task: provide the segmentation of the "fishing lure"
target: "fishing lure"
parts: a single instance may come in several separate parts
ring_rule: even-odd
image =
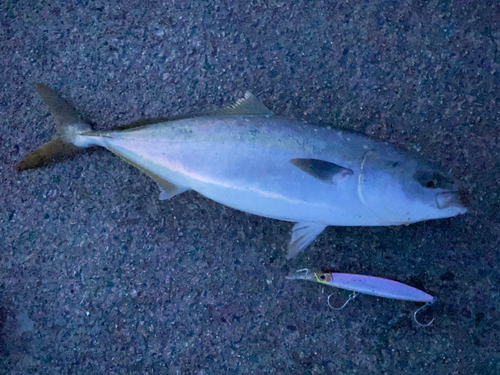
[[[288,279],[297,279],[314,281],[331,286],[351,291],[353,292],[345,303],[339,308],[333,307],[330,303],[331,293],[328,297],[328,306],[335,310],[341,310],[353,299],[360,293],[381,297],[418,302],[425,302],[425,305],[419,308],[415,311],[413,316],[416,323],[421,326],[429,326],[435,319],[425,325],[417,321],[417,313],[425,307],[433,304],[438,299],[418,289],[396,281],[378,277],[354,274],[324,272],[320,271],[312,271],[308,269],[301,269],[295,273],[285,277]]]

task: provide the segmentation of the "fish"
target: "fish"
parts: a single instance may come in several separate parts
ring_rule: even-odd
[[[161,200],[170,199],[188,190],[192,190],[214,201],[241,211],[261,216],[295,223],[288,246],[287,259],[294,258],[313,242],[327,226],[394,226],[427,220],[453,217],[468,212],[460,200],[454,179],[428,163],[421,161],[387,143],[348,131],[317,126],[303,121],[276,116],[253,94],[246,92],[243,98],[216,111],[203,114],[144,121],[108,131],[95,131],[69,103],[46,85],[38,83],[34,86],[57,121],[57,131],[51,141],[29,154],[16,166],[19,171],[42,166],[55,161],[64,160],[82,148],[100,145],[151,177],[159,186]]]

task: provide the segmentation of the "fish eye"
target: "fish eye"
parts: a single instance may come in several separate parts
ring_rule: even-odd
[[[424,185],[428,188],[432,189],[436,188],[437,184],[437,180],[433,179],[435,180],[431,180],[427,181],[426,185]]]
[[[448,187],[453,184],[449,179],[440,174],[435,172],[423,171],[417,171],[414,175],[415,180],[422,186],[429,189],[444,188]]]
[[[320,275],[320,279],[323,280],[327,279],[325,278],[327,277],[323,274],[324,275]]]

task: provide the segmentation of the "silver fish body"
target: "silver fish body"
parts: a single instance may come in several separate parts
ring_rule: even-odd
[[[454,185],[449,179],[427,165],[395,149],[386,143],[373,140],[358,134],[318,127],[299,121],[271,116],[266,110],[257,111],[246,108],[249,103],[264,106],[248,93],[246,99],[239,101],[233,110],[219,114],[162,122],[124,131],[92,132],[84,125],[68,125],[63,132],[64,140],[79,147],[98,145],[106,148],[145,172],[158,182],[162,191],[161,198],[169,198],[190,189],[224,205],[253,214],[297,223],[293,230],[288,257],[295,256],[312,242],[326,226],[381,226],[406,224],[424,220],[450,217],[466,212],[454,193]]]
[[[340,226],[361,226],[394,225],[447,216],[460,213],[460,208],[454,206],[447,209],[438,208],[438,194],[434,194],[425,210],[411,210],[411,197],[405,202],[395,202],[393,197],[380,206],[365,198],[364,193],[373,195],[371,182],[378,184],[381,179],[389,179],[383,189],[393,190],[401,186],[389,186],[405,177],[408,168],[417,170],[417,163],[403,154],[396,152],[388,145],[354,134],[313,127],[309,124],[281,118],[254,116],[226,116],[222,117],[201,117],[151,125],[137,130],[102,133],[98,136],[88,135],[86,146],[97,144],[178,186],[194,190],[207,197],[225,205],[247,212],[271,218],[295,222],[315,222]],[[328,183],[305,172],[292,163],[293,159],[307,159],[322,160],[350,169],[353,173]],[[363,174],[362,166],[365,155],[376,154],[378,158],[399,164],[391,169],[384,164],[378,174],[373,171]],[[382,191],[376,191],[380,199],[387,195]],[[431,210],[432,203],[437,207]]]

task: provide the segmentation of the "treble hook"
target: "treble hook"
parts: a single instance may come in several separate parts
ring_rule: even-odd
[[[427,302],[427,303],[416,310],[413,315],[414,320],[416,324],[422,327],[427,327],[431,325],[435,319],[433,318],[429,323],[425,324],[420,323],[417,318],[417,315],[419,311],[428,306],[430,306],[434,304],[437,300],[437,298],[434,298],[431,302]]]
[[[341,307],[337,308],[332,306],[330,302],[330,300],[331,296],[335,293],[330,294],[327,299],[328,304],[331,309],[338,311],[342,310],[349,302],[355,298],[356,298],[359,293],[358,292],[354,292],[350,294],[347,300]]]

